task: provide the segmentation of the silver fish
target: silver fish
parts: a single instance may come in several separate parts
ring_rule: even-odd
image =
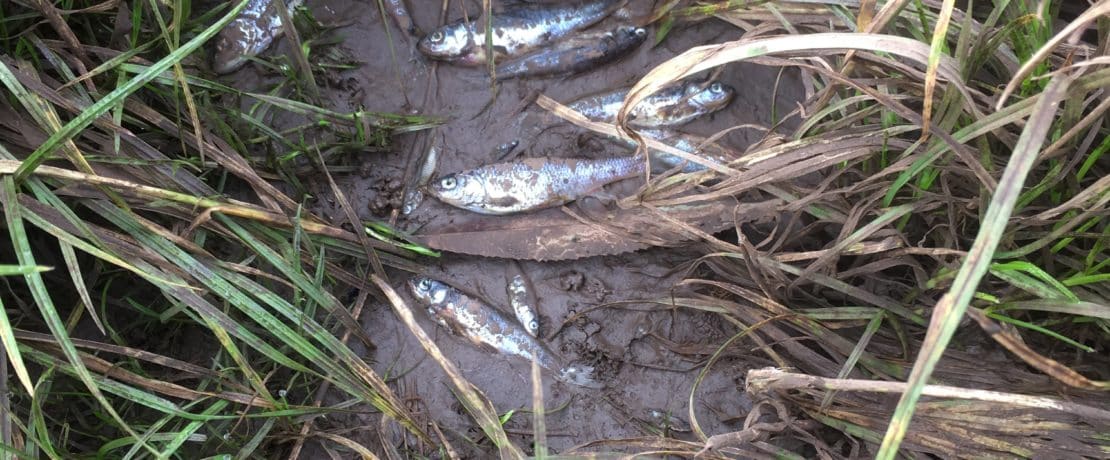
[[[637,27],[621,26],[609,31],[581,34],[561,41],[520,58],[498,65],[495,77],[500,80],[522,77],[530,77],[560,75],[571,75],[587,71],[623,57],[643,43],[647,35],[645,30]]]
[[[642,127],[661,127],[682,125],[702,116],[722,109],[733,99],[735,92],[733,88],[717,81],[707,82],[696,82],[690,81],[666,86],[638,103],[630,113],[628,125]],[[581,113],[592,121],[613,123],[631,87],[628,87],[585,97],[567,104],[569,108]]]
[[[707,142],[708,139],[702,136],[668,130],[645,129],[639,131],[640,135],[665,143],[685,152],[697,155],[720,164],[726,164],[739,156],[737,153],[714,142]],[[665,170],[682,165],[681,172],[685,173],[701,171],[708,169],[704,165],[692,162],[672,154],[649,148],[653,169],[657,170]],[[636,147],[635,142],[625,141],[631,146]]]
[[[433,145],[429,149],[423,164],[418,172],[417,178],[414,186],[409,189],[403,201],[403,205],[401,211],[402,215],[409,215],[417,209],[424,199],[424,194],[421,190],[430,180],[434,174],[437,166],[440,149],[439,145],[433,141]]]
[[[542,367],[552,372],[557,379],[571,384],[593,387],[599,386],[592,379],[593,368],[586,366],[571,366],[518,325],[494,308],[440,281],[418,275],[408,281],[408,287],[412,295],[427,308],[428,313],[442,326],[476,345],[530,361],[535,360]]]
[[[589,0],[576,2],[514,5],[500,12],[494,12],[490,24],[492,32],[492,47],[495,62],[507,58],[518,57],[533,49],[553,43],[574,32],[588,27],[600,21],[621,6],[626,0]],[[434,30],[418,42],[418,49],[429,58],[450,62],[461,65],[482,65],[486,60],[485,19],[473,18],[468,22],[460,20]]]
[[[595,160],[562,158],[527,158],[511,162],[492,164],[467,171],[448,175],[429,186],[429,193],[448,204],[482,214],[501,215],[523,212],[562,205],[580,198],[611,182],[641,174],[645,165],[642,157],[630,156]]]
[[[417,209],[423,201],[424,195],[421,189],[415,188],[408,191],[404,198],[401,213],[404,215],[409,215]]]
[[[537,314],[538,304],[533,286],[517,262],[510,261],[507,269],[508,281],[506,288],[510,306],[517,319],[527,332],[534,337],[538,336],[539,330],[539,322]]]
[[[218,36],[212,65],[214,71],[220,74],[230,73],[242,67],[250,57],[256,56],[267,49],[275,39],[280,37],[284,32],[282,18],[274,6],[272,0],[251,0],[238,17],[221,30]],[[303,0],[286,0],[286,7],[290,12],[303,4]]]

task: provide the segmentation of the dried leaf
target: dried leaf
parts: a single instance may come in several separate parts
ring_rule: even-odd
[[[551,260],[567,260],[602,255],[610,255],[634,251],[653,246],[670,246],[694,240],[695,236],[660,217],[652,210],[642,207],[604,211],[604,215],[576,218],[581,213],[565,208],[561,214],[553,210],[510,217],[499,216],[492,218],[477,216],[473,221],[430,230],[414,237],[419,243],[438,250],[492,257],[546,261]],[[776,201],[766,203],[740,204],[730,198],[715,201],[676,206],[659,207],[658,211],[673,220],[685,223],[708,233],[715,233],[733,225],[734,216],[753,219],[774,211]]]

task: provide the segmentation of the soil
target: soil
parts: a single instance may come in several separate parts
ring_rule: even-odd
[[[341,74],[342,88],[326,88],[333,109],[417,113],[449,117],[450,121],[430,132],[398,135],[391,153],[366,153],[361,173],[335,177],[363,218],[386,219],[399,202],[410,157],[418,158],[430,134],[445,140],[436,173],[441,175],[497,161],[496,148],[515,139],[521,142],[514,155],[594,158],[627,154],[629,150],[547,115],[530,101],[542,93],[564,103],[587,94],[633,84],[652,67],[694,46],[737,39],[741,30],[716,20],[674,29],[658,47],[649,42],[623,60],[575,77],[509,81],[501,84],[494,101],[485,70],[440,64],[434,68],[415,48],[416,38],[404,36],[387,18],[397,60],[391,58],[390,44],[373,1],[322,0],[306,2],[317,19],[325,23],[354,22],[338,30],[343,48],[365,65]],[[687,425],[689,393],[703,362],[736,328],[714,315],[649,303],[606,304],[619,301],[666,298],[683,274],[684,264],[700,255],[696,248],[661,249],[559,262],[521,262],[539,296],[542,334],[554,350],[571,360],[596,366],[602,390],[569,386],[544,376],[549,449],[557,453],[590,441],[653,435],[649,427],[665,424],[654,410],[673,415],[670,425]],[[458,449],[490,449],[488,442],[470,447],[456,436],[481,437],[470,417],[459,407],[444,374],[385,303],[370,304],[361,321],[379,347],[367,356],[384,375],[405,372],[397,383],[406,397],[418,398],[426,419],[436,421]],[[774,68],[743,64],[727,66],[718,78],[738,91],[729,108],[680,129],[705,136],[739,124],[772,125],[772,105],[779,116],[790,111],[803,95],[797,75]],[[531,407],[529,363],[491,354],[447,333],[418,309],[418,321],[469,380],[486,394],[500,413]],[[738,380],[748,368],[767,365],[761,357],[741,355],[720,361],[701,384],[695,397],[698,424],[707,435],[736,430],[751,406]],[[440,259],[428,259],[428,274],[489,298],[497,307],[506,307],[506,260],[445,254]],[[479,220],[512,218],[476,215],[427,198],[412,215],[398,218],[399,227],[412,231],[468,225]],[[439,25],[440,1],[408,0],[417,26],[428,31]],[[531,415],[517,412],[505,425],[517,445],[531,452]],[[740,151],[764,135],[753,129],[736,129],[719,142]],[[606,188],[608,193],[619,196],[635,191],[642,179],[632,179]],[[341,211],[321,199],[318,214],[343,222]],[[250,67],[230,77],[239,86],[257,84]],[[359,441],[381,454],[380,439],[371,427]],[[395,287],[401,292],[408,273],[390,272]],[[459,3],[453,2],[446,17],[450,22],[461,15]],[[376,415],[350,420],[377,427]],[[477,16],[481,2],[465,4],[471,18]],[[284,40],[268,52],[283,52],[288,45]],[[671,434],[685,439],[692,435],[672,429]],[[320,181],[318,193],[326,193],[326,182]]]

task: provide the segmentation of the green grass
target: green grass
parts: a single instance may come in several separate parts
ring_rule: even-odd
[[[45,133],[43,142],[28,152],[0,138],[5,228],[19,265],[3,265],[3,276],[22,278],[14,289],[29,296],[5,297],[0,318],[0,338],[18,386],[5,389],[23,394],[0,422],[5,428],[4,450],[19,456],[74,457],[90,447],[104,455],[175,457],[197,449],[247,455],[272,442],[274,422],[337,410],[310,404],[308,389],[324,381],[397,420],[419,438],[429,439],[381,377],[334,332],[338,326],[369,346],[373,344],[346,306],[331,294],[340,282],[324,269],[325,253],[345,254],[405,268],[420,254],[433,254],[382,224],[374,224],[373,244],[365,236],[325,224],[301,211],[297,202],[268,185],[241,152],[221,150],[201,123],[213,114],[229,115],[211,102],[215,98],[253,98],[263,110],[281,110],[303,117],[307,129],[328,132],[341,143],[373,144],[395,133],[424,129],[436,122],[425,118],[363,111],[340,113],[279,95],[284,82],[271,94],[244,94],[215,82],[193,66],[204,45],[247,3],[239,2],[208,19],[200,29],[190,22],[188,1],[171,4],[166,17],[148,4],[134,5],[137,25],[128,38],[136,49],[105,60],[80,77],[68,67],[70,52],[39,41],[36,34],[4,38],[5,55],[32,59],[0,61],[0,80],[18,117],[1,123],[7,128],[33,125]],[[124,357],[110,378],[105,359],[88,353],[89,343],[73,340],[74,328],[86,316],[115,343],[124,346],[140,334],[169,338],[188,330],[206,331],[212,368],[179,369],[155,348],[141,362]],[[285,141],[289,134],[266,129],[266,123],[250,123],[251,129],[223,131],[237,134],[229,144],[245,148],[250,137]],[[220,193],[229,172],[266,205],[258,206],[230,200]],[[134,133],[151,131],[170,136],[184,149],[181,156],[169,156]],[[78,183],[103,192],[110,200],[62,197],[57,188]],[[63,265],[49,268],[37,263],[43,241],[52,241]],[[100,41],[87,26],[97,15],[75,15],[69,24],[82,39]],[[0,17],[5,30],[25,27],[36,19],[34,11]],[[88,148],[90,135],[112,138],[110,153]],[[162,380],[172,371],[185,371],[186,386]],[[50,341],[27,340],[28,329],[49,331]],[[284,146],[305,151],[335,147],[284,142]],[[219,440],[205,434],[215,422],[227,435]],[[115,170],[132,180],[109,179],[97,172]],[[222,260],[207,249],[217,247],[236,257]],[[76,300],[80,308],[62,308],[58,299]],[[127,61],[137,55],[151,60],[148,66]],[[66,277],[45,279],[42,274],[60,270]],[[246,112],[252,121],[265,114]],[[85,88],[96,81],[99,93]],[[272,270],[273,277],[254,276]]]

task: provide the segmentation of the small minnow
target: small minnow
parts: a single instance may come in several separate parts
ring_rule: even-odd
[[[504,80],[513,78],[577,74],[623,57],[643,43],[647,35],[643,28],[624,26],[609,31],[589,33],[569,38],[525,56],[499,65],[496,70],[496,80]]]
[[[419,276],[408,280],[408,287],[411,293],[427,310],[437,323],[479,347],[492,349],[505,354],[535,361],[542,367],[554,373],[557,379],[572,384],[591,387],[599,386],[592,379],[593,368],[586,366],[571,366],[513,321],[502,314],[496,309],[479,300],[469,296],[443,282]]]
[[[645,163],[640,156],[630,156],[595,160],[566,158],[527,158],[511,162],[493,164],[458,173],[450,174],[429,186],[429,192],[445,203],[481,214],[503,215],[557,206],[576,200],[598,189],[606,184],[643,173]]]
[[[515,139],[511,141],[500,145],[496,147],[492,153],[492,156],[498,160],[502,160],[505,158],[515,150],[519,144],[519,140]]]
[[[539,328],[539,321],[537,315],[538,305],[533,286],[517,262],[510,260],[507,270],[508,283],[506,288],[510,306],[517,319],[527,332],[534,337],[538,336]]]
[[[383,0],[383,5],[388,13],[392,17],[398,28],[413,37],[421,35],[420,31],[414,23],[403,0]]]
[[[235,19],[219,32],[212,64],[214,71],[220,74],[230,73],[240,68],[252,57],[256,56],[268,48],[274,40],[284,33],[283,22],[281,16],[273,5],[273,0],[251,0]],[[302,4],[304,0],[286,0],[286,7],[291,12]]]
[[[439,145],[434,143],[429,149],[423,164],[418,172],[417,178],[414,186],[409,189],[403,201],[401,213],[407,216],[417,209],[423,200],[424,195],[421,189],[428,183],[435,172],[438,162],[438,157],[440,150]]]
[[[553,4],[519,4],[494,13],[490,22],[492,32],[492,47],[495,62],[508,58],[518,57],[534,49],[557,41],[578,30],[586,28],[600,21],[621,6],[627,0],[587,0],[576,2]],[[418,42],[418,49],[429,58],[446,61],[461,65],[480,65],[486,62],[486,51],[485,20],[477,18],[469,21],[459,20],[434,30]]]
[[[406,216],[409,215],[416,210],[423,201],[424,195],[422,191],[418,188],[413,188],[408,191],[404,198],[401,213]]]
[[[710,82],[690,82],[668,85],[639,102],[630,113],[628,124],[632,126],[645,127],[655,127],[674,126],[688,123],[696,118],[724,108],[734,98],[735,90],[729,86],[716,81]],[[566,105],[593,121],[613,123],[630,89],[629,87],[585,97]]]
[[[713,142],[707,142],[707,138],[697,135],[666,130],[645,129],[638,132],[644,136],[662,142],[685,152],[701,156],[707,159],[720,164],[726,164],[737,157],[737,154],[722,146]],[[685,173],[701,171],[708,169],[704,165],[687,160],[672,154],[652,149],[649,149],[653,168],[665,170],[682,165],[681,172]],[[634,142],[626,142],[635,147]]]

